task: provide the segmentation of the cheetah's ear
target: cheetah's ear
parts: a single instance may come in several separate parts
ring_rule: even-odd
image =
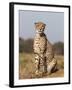
[[[44,24],[45,26],[47,25],[45,24]]]
[[[38,23],[35,22],[34,24],[36,25]]]

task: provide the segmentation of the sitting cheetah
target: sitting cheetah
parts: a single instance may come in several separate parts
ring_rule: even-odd
[[[43,73],[42,74],[47,72],[49,75],[56,67],[57,62],[56,59],[54,57],[53,48],[52,50],[52,45],[48,40],[45,34],[44,33],[45,27],[46,25],[42,22],[37,22],[36,24],[35,22],[36,35],[35,35],[33,47],[35,56],[35,63],[36,69],[35,74],[38,75],[39,73]]]

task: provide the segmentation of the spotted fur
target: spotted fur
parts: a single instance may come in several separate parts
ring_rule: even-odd
[[[38,22],[34,24],[36,25],[35,26],[36,34],[34,39],[34,43],[33,47],[35,55],[35,61],[36,69],[35,73],[38,74],[40,73],[38,72],[42,73],[44,73],[48,72],[50,74],[55,67],[57,62],[55,58],[54,59],[54,55],[52,45],[48,40],[45,34],[44,33],[45,27],[46,25],[42,22]]]

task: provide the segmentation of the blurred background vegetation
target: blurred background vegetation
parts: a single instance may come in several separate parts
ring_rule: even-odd
[[[22,52],[29,53],[33,53],[33,40],[34,39],[30,38],[26,40],[24,40],[24,39],[20,37],[19,40],[19,52],[21,53]],[[53,46],[54,54],[59,55],[64,55],[64,43],[62,42],[57,42],[53,44]]]

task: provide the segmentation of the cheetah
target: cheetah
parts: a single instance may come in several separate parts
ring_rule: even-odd
[[[48,73],[48,74],[52,73],[52,72],[56,67],[57,61],[54,57],[54,54],[52,45],[48,40],[44,32],[46,24],[45,24],[42,22],[38,22],[34,24],[36,25],[35,26],[36,34],[35,35],[33,47],[35,56],[35,69],[36,67],[35,74],[38,75],[39,73],[43,74],[44,73]]]

